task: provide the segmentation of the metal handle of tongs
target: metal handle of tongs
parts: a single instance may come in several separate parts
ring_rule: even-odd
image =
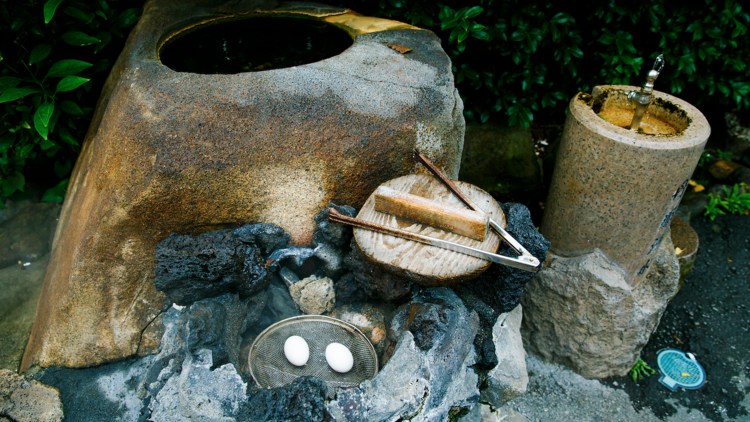
[[[414,150],[414,159],[422,164],[450,190],[460,201],[473,210],[486,215],[487,214],[472,201],[438,168],[416,149]],[[515,267],[535,272],[539,269],[540,263],[538,259],[530,254],[527,250],[495,221],[489,217],[489,223],[491,227],[514,251],[520,255],[518,259],[525,259],[525,262],[533,263],[533,268],[513,266]]]
[[[518,258],[512,258],[492,253],[452,242],[382,225],[343,215],[330,207],[328,218],[329,221],[350,225],[355,227],[393,236],[449,250],[489,261],[506,265],[533,272],[538,265],[538,260],[531,256],[522,256]]]

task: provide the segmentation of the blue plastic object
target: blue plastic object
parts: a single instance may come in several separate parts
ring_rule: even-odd
[[[688,390],[701,388],[705,384],[706,378],[705,370],[702,367],[695,359],[676,349],[661,349],[657,355],[657,365],[660,371],[661,375],[659,382],[672,391],[676,391],[677,386]]]

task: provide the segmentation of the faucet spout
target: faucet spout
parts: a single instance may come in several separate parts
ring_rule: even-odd
[[[641,121],[646,111],[652,100],[653,89],[655,80],[657,79],[664,66],[664,60],[663,55],[660,54],[657,58],[652,69],[648,73],[646,80],[640,91],[634,90],[628,93],[628,99],[633,100],[636,105],[633,118],[629,127],[631,131],[639,132]]]

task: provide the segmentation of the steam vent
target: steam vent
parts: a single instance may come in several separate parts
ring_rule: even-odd
[[[155,247],[172,233],[193,234],[249,223],[272,223],[284,228],[295,245],[311,244],[315,214],[330,202],[361,207],[371,192],[385,181],[420,171],[410,157],[417,147],[454,179],[458,175],[464,134],[463,105],[454,86],[450,62],[435,34],[395,21],[365,17],[348,10],[303,3],[191,1],[153,0],[147,3],[104,87],[71,181],[53,244],[53,250],[31,336],[22,362],[22,371],[32,366],[86,367],[157,351],[163,329],[160,314],[172,304],[154,287]],[[402,54],[388,44],[398,44],[412,50]]]

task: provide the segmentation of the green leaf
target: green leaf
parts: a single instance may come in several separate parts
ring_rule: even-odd
[[[45,78],[58,77],[65,77],[70,75],[74,75],[87,68],[93,66],[92,64],[84,61],[74,60],[62,60],[55,63],[50,69],[45,77]]]
[[[3,178],[2,182],[2,186],[0,186],[0,196],[7,197],[13,194],[14,192],[19,191],[23,192],[25,183],[25,179],[23,175],[18,170],[12,174]]]
[[[37,109],[33,117],[35,129],[44,140],[48,140],[49,129],[48,127],[50,119],[54,110],[54,103],[45,103]]]
[[[44,194],[42,198],[42,202],[63,202],[67,189],[69,183],[69,179],[65,179],[59,183],[54,187],[47,190]]]
[[[90,80],[90,79],[85,78],[77,76],[67,76],[60,81],[57,86],[56,92],[65,92],[73,90],[84,84]]]
[[[43,9],[44,17],[45,24],[48,24],[52,19],[54,15],[56,10],[60,4],[64,0],[48,0],[45,4]]]
[[[469,9],[469,10],[465,12],[464,18],[466,19],[470,19],[475,17],[482,13],[484,9],[480,6],[474,6]]]
[[[29,60],[29,66],[39,62],[47,57],[50,53],[52,49],[52,45],[40,44],[32,49]]]
[[[0,94],[6,90],[12,88],[16,87],[22,80],[18,78],[6,76],[7,77],[0,77]]]
[[[117,26],[124,28],[130,26],[136,22],[139,18],[139,9],[135,8],[131,8],[124,11],[116,18]]]
[[[60,103],[60,108],[65,112],[69,114],[76,115],[83,115],[84,113],[79,106],[75,103],[71,101],[62,101],[61,105]]]
[[[86,13],[77,8],[73,7],[67,7],[64,11],[64,13],[70,16],[81,20],[87,23],[93,19],[94,15],[93,13]]]
[[[52,141],[46,138],[42,140],[42,141],[40,144],[41,149],[44,151],[49,149],[55,146],[56,144]]]
[[[70,31],[63,34],[60,38],[61,40],[71,45],[76,46],[85,46],[95,44],[102,41],[99,39],[79,31]]]
[[[0,103],[14,101],[34,93],[38,93],[41,91],[36,88],[11,88],[4,91],[0,97]]]
[[[67,175],[70,171],[72,166],[70,160],[66,160],[62,161],[56,161],[54,165],[54,171],[58,178],[62,178]]]

